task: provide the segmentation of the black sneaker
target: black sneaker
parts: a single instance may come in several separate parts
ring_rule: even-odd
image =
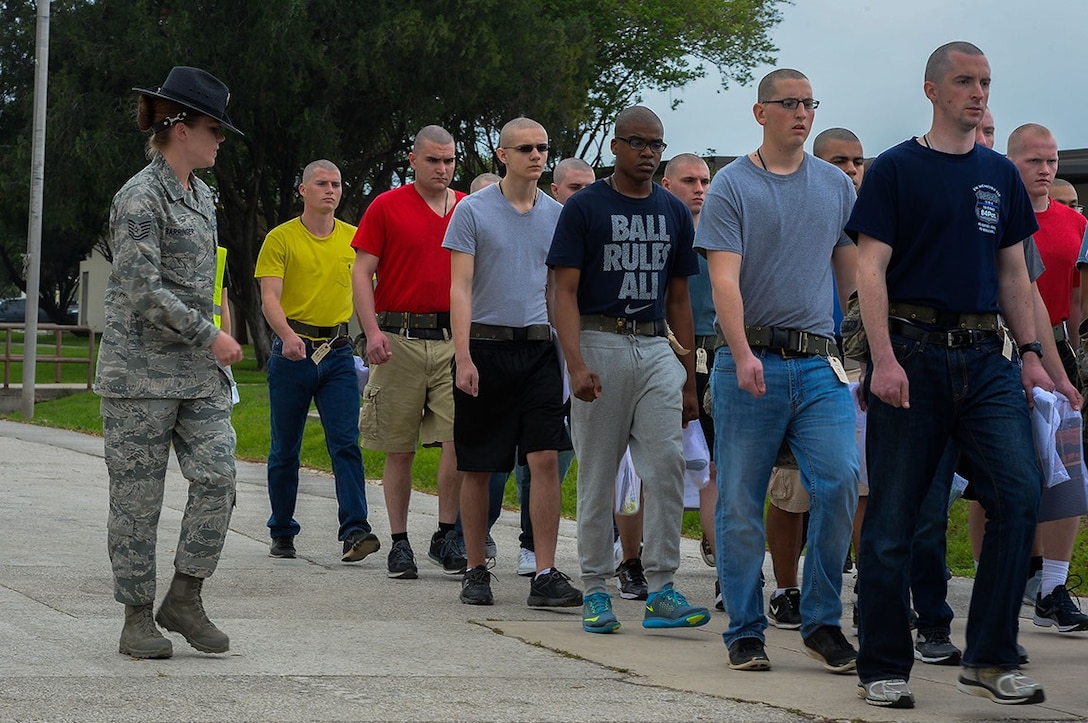
[[[461,552],[456,532],[452,530],[444,534],[440,531],[436,532],[432,538],[429,549],[428,558],[436,565],[440,566],[446,574],[455,575],[465,573],[467,566],[467,560]]]
[[[707,566],[712,567],[716,567],[715,552],[704,532],[701,538],[700,545],[700,552],[702,559]]]
[[[616,573],[616,585],[620,592],[620,597],[624,599],[637,600],[646,600],[648,596],[648,587],[641,560],[637,558],[622,562],[619,566]]]
[[[294,545],[294,536],[272,537],[269,554],[272,557],[288,559],[292,559],[296,557],[296,549]]]
[[[1080,608],[1073,600],[1065,585],[1058,585],[1051,593],[1044,597],[1037,595],[1033,620],[1034,624],[1042,627],[1055,626],[1059,632],[1071,632],[1088,630],[1088,616],[1081,612]]]
[[[951,641],[948,633],[943,631],[931,631],[927,633],[917,632],[914,657],[924,663],[938,665],[959,665],[961,652]]]
[[[527,604],[531,607],[572,607],[581,606],[583,602],[582,592],[573,587],[568,576],[554,568],[542,575],[536,576],[531,580]]]
[[[824,625],[803,640],[803,644],[806,652],[812,657],[823,662],[826,669],[836,673],[846,673],[855,669],[857,653],[844,636],[840,628],[836,626]]]
[[[343,542],[343,553],[342,562],[356,562],[379,550],[381,546],[379,538],[373,533],[355,529]]]
[[[462,583],[462,589],[460,595],[460,600],[463,604],[480,605],[493,605],[493,597],[490,585],[491,572],[484,566],[478,566],[465,572]]]
[[[714,588],[715,592],[715,610],[720,611],[724,611],[724,605],[720,587],[720,582],[716,579]]]
[[[771,622],[779,629],[795,630],[801,628],[801,620],[800,605],[801,597],[799,588],[787,588],[782,595],[772,596],[768,606],[768,616]]]
[[[413,552],[408,539],[394,541],[388,556],[388,570],[387,577],[395,579],[417,579],[418,571]]]
[[[752,637],[744,637],[737,640],[728,648],[729,660],[728,667],[735,670],[749,670],[758,671],[769,670],[771,666],[762,640]]]

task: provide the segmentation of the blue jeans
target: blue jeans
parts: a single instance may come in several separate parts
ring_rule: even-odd
[[[858,674],[863,683],[892,678],[908,679],[915,656],[908,624],[908,593],[912,542],[918,527],[933,523],[920,513],[950,439],[974,469],[972,484],[988,518],[967,621],[967,644],[961,661],[968,667],[1017,668],[1016,631],[1042,483],[1042,474],[1036,465],[1028,411],[1017,364],[1001,356],[1001,340],[995,337],[972,347],[951,349],[891,335],[893,350],[909,381],[910,408],[895,408],[868,394],[867,458],[869,462],[870,492],[860,545]]]
[[[782,440],[788,442],[798,462],[811,503],[801,598],[802,636],[806,637],[823,625],[840,627],[842,568],[848,550],[858,495],[859,456],[855,439],[855,416],[847,385],[839,381],[826,358],[816,356],[789,358],[764,350],[755,350],[763,365],[767,394],[758,398],[738,387],[735,362],[728,347],[719,348],[711,377],[718,493],[714,522],[719,553],[716,557],[723,602],[731,620],[723,636],[726,646],[743,637],[763,638],[767,626],[759,577],[765,554],[764,507],[770,475]]]
[[[296,536],[301,527],[293,517],[298,489],[300,453],[307,416],[312,401],[316,403],[333,469],[339,513],[338,539],[342,540],[355,531],[370,532],[365,494],[365,475],[358,440],[359,393],[351,344],[332,349],[317,366],[310,359],[315,345],[306,341],[307,358],[295,362],[282,357],[282,340],[275,338],[268,362],[268,374],[271,427],[271,445],[268,458],[267,473],[271,515],[268,521],[271,537]]]

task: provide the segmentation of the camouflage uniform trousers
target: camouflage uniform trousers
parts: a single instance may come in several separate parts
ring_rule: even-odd
[[[116,600],[129,605],[149,604],[155,601],[157,526],[161,511],[169,450],[172,443],[189,488],[174,565],[177,572],[201,578],[210,577],[219,561],[235,500],[235,432],[230,421],[232,403],[225,383],[221,394],[198,399],[148,399],[102,398],[101,409],[104,420],[105,458],[110,477],[108,532],[108,547],[114,575]]]

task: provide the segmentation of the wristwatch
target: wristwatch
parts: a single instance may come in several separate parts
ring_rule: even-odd
[[[1043,352],[1041,344],[1039,341],[1034,341],[1023,345],[1018,348],[1019,354],[1022,359],[1027,352],[1035,353],[1039,358],[1041,360],[1043,356]]]

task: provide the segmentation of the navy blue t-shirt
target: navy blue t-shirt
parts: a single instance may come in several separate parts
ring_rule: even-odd
[[[578,192],[567,201],[560,216],[547,260],[547,265],[577,268],[582,271],[577,295],[581,314],[599,314],[642,321],[664,319],[664,299],[669,279],[676,276],[691,276],[698,273],[697,258],[693,250],[694,226],[689,209],[678,198],[654,183],[651,196],[643,199],[630,198],[616,191],[603,179]]]
[[[1038,229],[1031,203],[1016,167],[1005,157],[977,144],[970,152],[960,155],[948,154],[923,147],[912,138],[880,154],[868,171],[845,230],[855,241],[861,233],[890,245],[893,249],[886,276],[889,300],[923,305],[961,313],[998,311],[997,251],[1026,239]]]

